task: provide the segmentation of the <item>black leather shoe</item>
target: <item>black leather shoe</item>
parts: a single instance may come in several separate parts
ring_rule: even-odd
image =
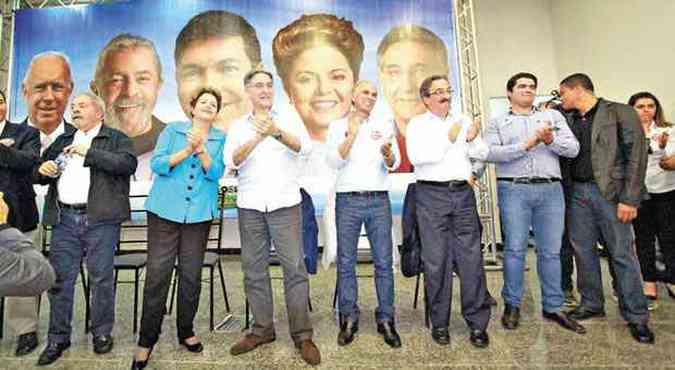
[[[567,317],[573,320],[581,321],[593,318],[603,318],[606,316],[604,311],[597,311],[599,312],[592,311],[580,306],[573,310],[566,313]]]
[[[393,348],[397,348],[401,347],[401,340],[399,335],[396,331],[393,321],[387,322],[377,323],[377,331],[383,336],[384,340],[389,346]]]
[[[630,323],[628,324],[630,332],[633,337],[637,342],[645,344],[654,344],[655,340],[654,334],[650,329],[647,324],[640,324]]]
[[[30,353],[36,349],[38,345],[38,340],[36,332],[32,332],[20,335],[19,335],[17,339],[17,344],[15,354],[17,357],[26,355]]]
[[[135,355],[132,359],[131,370],[139,370],[144,369],[147,365],[151,355],[154,347],[151,347],[145,360],[141,361],[140,360],[136,360]]]
[[[488,347],[489,343],[489,338],[487,332],[484,330],[471,330],[470,335],[470,341],[472,345],[478,348],[484,348]]]
[[[114,343],[112,336],[108,335],[103,335],[101,336],[97,336],[93,338],[93,351],[97,354],[103,354],[108,353],[112,350]]]
[[[447,327],[445,328],[432,328],[431,333],[432,338],[437,344],[442,345],[448,345],[450,342],[450,338],[448,329]]]
[[[554,313],[542,311],[542,316],[546,319],[554,322],[564,328],[575,332],[579,334],[585,334],[586,330],[584,327],[574,320],[569,318],[566,314],[559,312]]]
[[[202,343],[198,342],[194,344],[188,344],[185,340],[181,340],[180,343],[183,346],[190,352],[195,353],[200,353],[203,351],[204,347]]]
[[[501,319],[502,324],[505,329],[512,330],[516,329],[519,325],[520,313],[519,307],[510,305],[509,304],[505,304],[503,315]]]
[[[338,345],[343,346],[350,344],[353,340],[355,335],[358,331],[359,327],[358,321],[356,321],[350,318],[342,318],[340,326],[340,331],[337,339]]]
[[[40,355],[38,360],[37,365],[40,366],[48,365],[53,363],[60,358],[63,352],[70,347],[70,341],[62,343],[48,342],[47,346]]]

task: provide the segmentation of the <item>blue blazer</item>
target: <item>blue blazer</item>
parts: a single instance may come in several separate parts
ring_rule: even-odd
[[[213,161],[208,171],[204,171],[200,161],[195,155],[191,155],[174,167],[169,166],[169,158],[187,145],[187,133],[192,126],[190,122],[176,122],[166,126],[159,137],[150,164],[155,176],[149,195],[145,203],[146,210],[155,214],[162,218],[179,223],[197,223],[211,220],[218,217],[218,200],[219,180],[224,172],[223,149],[225,141],[225,133],[212,127],[209,132],[206,148]]]

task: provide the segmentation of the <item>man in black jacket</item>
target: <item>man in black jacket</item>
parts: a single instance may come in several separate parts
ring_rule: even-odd
[[[120,224],[130,218],[129,193],[129,181],[137,166],[137,161],[134,155],[131,140],[124,134],[103,124],[105,110],[103,101],[94,94],[84,93],[75,98],[71,104],[72,120],[78,130],[64,133],[46,150],[42,157],[43,162],[34,172],[36,182],[49,185],[43,218],[44,224],[53,225],[49,259],[56,272],[56,285],[49,291],[50,309],[50,320],[47,346],[38,360],[38,365],[47,365],[57,360],[70,345],[72,311],[74,286],[82,258],[85,254],[91,292],[90,306],[92,311],[91,327],[95,354],[109,353],[113,346],[112,331],[114,320],[114,252],[120,236]]]

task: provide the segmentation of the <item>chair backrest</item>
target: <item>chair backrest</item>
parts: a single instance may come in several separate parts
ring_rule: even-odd
[[[209,233],[209,237],[207,240],[207,251],[215,252],[219,254],[223,254],[222,247],[223,226],[224,220],[224,215],[226,199],[227,186],[221,186],[219,190],[217,202],[218,202],[218,218],[213,220],[212,223],[211,229]],[[212,241],[217,243],[215,248],[209,248],[208,246]],[[217,228],[217,232],[215,236],[210,236],[212,235],[211,230],[215,227]]]
[[[143,253],[147,253],[147,212],[144,205],[147,194],[141,195],[130,195],[129,199],[131,207],[131,220],[122,223],[120,233],[120,239],[116,249],[116,254]],[[127,250],[122,249],[122,244],[128,244],[141,245],[143,248],[125,249]],[[132,237],[126,238],[130,233]]]

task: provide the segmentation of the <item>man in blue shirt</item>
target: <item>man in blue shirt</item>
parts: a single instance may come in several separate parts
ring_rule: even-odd
[[[506,86],[511,106],[508,112],[490,121],[485,132],[485,140],[489,146],[488,161],[496,164],[499,206],[505,237],[504,260],[504,283],[502,294],[505,304],[502,325],[507,329],[515,329],[519,325],[520,309],[524,288],[524,269],[530,226],[534,229],[537,252],[537,267],[542,293],[543,317],[580,334],[585,332],[584,328],[561,312],[564,298],[560,283],[561,275],[560,252],[564,223],[565,207],[558,156],[575,157],[579,150],[579,144],[559,112],[552,110],[538,110],[533,104],[536,96],[537,78],[533,74],[522,72],[510,77]]]

